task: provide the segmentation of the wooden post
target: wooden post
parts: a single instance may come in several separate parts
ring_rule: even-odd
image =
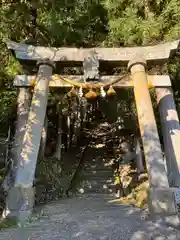
[[[159,138],[155,119],[153,109],[149,92],[146,71],[146,62],[141,56],[137,56],[134,60],[130,61],[128,67],[131,72],[133,83],[134,81],[134,93],[136,104],[140,129],[143,145],[146,163],[148,172],[150,189],[149,190],[149,211],[152,216],[159,215],[176,215],[175,201],[175,197],[174,192],[169,189],[169,185],[167,176],[163,160],[163,157]]]
[[[36,166],[37,160],[44,123],[48,98],[49,85],[50,77],[52,74],[53,67],[53,63],[48,60],[38,62],[39,68],[37,79],[37,83],[34,89],[34,92],[28,118],[26,134],[24,136],[20,157],[14,185],[9,193],[9,198],[7,204],[8,212],[9,212],[7,217],[12,217],[16,218],[21,221],[27,219],[31,213],[34,203],[34,195],[33,184]]]
[[[81,123],[80,112],[79,108],[80,108],[79,106],[77,110],[76,108],[76,112],[74,118],[75,118],[74,121],[74,132],[73,145],[76,145],[77,146],[80,133]]]
[[[170,186],[175,187],[180,187],[180,128],[179,121],[173,96],[173,92],[171,87],[166,87],[168,88],[155,88],[156,92],[158,107],[159,107],[160,119],[162,131],[164,147],[164,151],[166,159],[167,169],[169,182]]]
[[[136,137],[135,136],[134,142],[136,157],[135,162],[136,160],[137,172],[140,174],[145,172],[145,171],[143,163],[143,157],[140,145],[140,142],[138,138]]]
[[[59,105],[60,104],[58,101],[57,105],[58,115],[58,132],[56,140],[56,148],[55,152],[54,157],[60,161],[61,159],[62,151],[61,153],[62,149],[62,118],[61,111]]]
[[[47,114],[45,117],[44,124],[42,132],[40,147],[40,155],[39,155],[41,159],[44,159],[46,145],[47,135],[48,125],[48,121]]]

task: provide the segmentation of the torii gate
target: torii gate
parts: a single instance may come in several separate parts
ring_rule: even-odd
[[[28,116],[27,128],[21,141],[23,142],[19,161],[19,166],[16,173],[14,185],[9,193],[7,201],[7,207],[9,210],[9,216],[20,218],[23,216],[27,217],[31,213],[34,201],[33,183],[37,160],[45,117],[47,104],[49,87],[70,87],[73,85],[84,88],[90,88],[94,87],[99,88],[109,85],[118,88],[133,88],[134,92],[139,124],[149,178],[149,211],[152,216],[160,215],[169,216],[176,216],[176,212],[174,192],[174,187],[180,187],[180,150],[179,146],[180,140],[180,127],[172,92],[170,79],[168,75],[148,75],[146,71],[152,64],[161,65],[167,62],[169,57],[176,52],[180,41],[177,41],[154,46],[123,48],[96,48],[90,49],[38,47],[8,41],[7,45],[13,52],[22,65],[30,64],[34,66],[37,64],[39,69],[36,76],[16,76],[14,82],[14,86],[24,89],[34,85],[34,91]],[[150,86],[156,88],[157,100],[161,117],[161,122],[167,166],[167,172],[166,172],[154,114],[149,91]],[[118,76],[101,76],[99,73],[99,64],[104,64],[107,63],[115,64],[118,66],[127,66],[129,73],[126,77]],[[78,64],[82,64],[84,68],[84,75],[70,76],[66,76],[52,75],[54,69],[63,65],[75,66]],[[86,82],[87,78],[90,81]]]

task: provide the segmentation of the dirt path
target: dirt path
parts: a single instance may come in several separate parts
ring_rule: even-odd
[[[180,239],[180,231],[153,223],[144,219],[146,214],[142,211],[133,207],[124,205],[119,205],[114,203],[110,203],[111,197],[110,195],[97,194],[88,196],[86,195],[69,199],[66,199],[46,205],[43,209],[44,214],[40,218],[33,222],[22,228],[14,228],[5,230],[0,232],[0,240],[69,240],[73,239],[86,240],[146,240],[150,239],[157,240],[176,240]]]

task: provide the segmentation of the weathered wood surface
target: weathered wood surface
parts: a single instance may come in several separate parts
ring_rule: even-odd
[[[117,82],[112,86],[116,87],[125,88],[130,88],[134,86],[134,84],[130,76],[124,76],[126,77],[121,76],[117,76],[113,75],[115,76],[100,76],[98,80],[99,80],[98,83],[107,84],[111,83],[112,82]],[[63,78],[67,79],[84,84],[84,76],[82,75],[63,75],[59,77],[58,75],[52,75],[50,79],[49,86],[52,87],[72,87],[72,85],[62,80]],[[149,75],[147,76],[149,87],[167,87],[171,86],[171,82],[169,76],[167,75]],[[14,81],[14,86],[19,87],[27,87],[36,84],[37,81],[36,76],[18,75],[16,75]],[[120,81],[117,80],[121,79],[120,80]]]
[[[158,61],[167,60],[173,51],[174,52],[177,48],[180,42],[179,40],[172,42],[165,43],[152,46],[140,47],[136,47],[114,48],[60,48],[47,47],[35,46],[17,43],[9,40],[6,42],[9,49],[15,51],[16,58],[24,60],[34,60],[49,59],[56,62],[59,61],[83,62],[85,58],[89,55],[90,52],[94,51],[96,54],[99,61],[106,61],[124,63],[126,64],[138,54],[142,55],[147,61],[151,61],[155,60]]]
[[[164,147],[164,151],[166,159],[167,169],[169,182],[171,187],[180,187],[180,126],[175,104],[173,96],[173,92],[171,87],[167,88],[157,88],[156,91],[157,101],[159,109],[161,126],[163,138]]]
[[[148,173],[149,179],[149,183],[151,188],[167,188],[169,185],[167,175],[165,169],[159,137],[158,133],[154,114],[151,100],[148,87],[147,76],[145,71],[145,67],[146,63],[143,58],[139,58],[141,59],[137,59],[137,65],[135,60],[129,63],[129,68],[131,72],[134,84],[134,92],[137,111],[139,124],[143,145],[145,157]]]

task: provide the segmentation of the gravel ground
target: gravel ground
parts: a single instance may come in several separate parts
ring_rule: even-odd
[[[96,194],[98,195],[85,195],[81,197],[75,197],[70,199],[66,199],[56,202],[54,202],[43,207],[43,214],[37,219],[23,227],[7,229],[0,232],[0,240],[69,240],[73,239],[86,240],[149,240],[147,239],[156,240],[180,240],[180,228],[179,230],[163,225],[146,220],[146,213],[136,208],[126,205],[120,205],[116,203],[110,203],[111,197],[108,195]]]

